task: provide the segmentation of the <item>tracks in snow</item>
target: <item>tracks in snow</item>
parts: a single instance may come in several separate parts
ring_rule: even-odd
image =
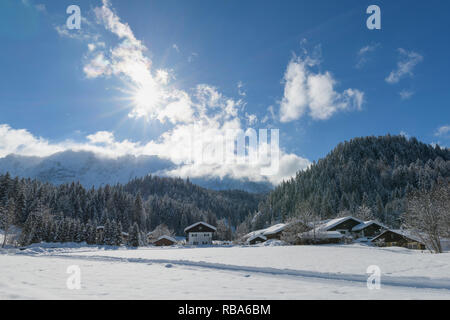
[[[362,283],[366,284],[368,275],[364,274],[351,274],[331,273],[289,269],[283,269],[267,267],[244,266],[198,261],[182,260],[160,259],[130,258],[100,256],[96,255],[88,256],[63,253],[61,254],[31,255],[42,257],[54,257],[68,259],[109,262],[135,263],[158,264],[166,264],[202,268],[236,272],[255,273],[277,276],[288,276],[306,280],[307,279],[314,279],[338,281],[348,281],[356,283]],[[381,280],[382,286],[386,286],[405,287],[423,289],[437,289],[450,290],[450,279],[446,278],[440,279],[432,279],[424,277],[400,277],[386,276],[382,275]]]

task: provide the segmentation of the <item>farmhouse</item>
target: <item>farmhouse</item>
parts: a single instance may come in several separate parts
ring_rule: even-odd
[[[256,234],[247,239],[247,242],[252,245],[259,243],[262,243],[268,240],[269,239],[265,236],[261,234]]]
[[[385,247],[398,246],[403,247],[411,249],[417,249],[422,250],[426,249],[425,244],[419,239],[415,236],[410,234],[407,230],[387,230],[382,233],[371,240],[371,242],[379,246],[387,246]]]
[[[208,245],[212,244],[212,240],[213,234],[216,230],[216,227],[213,226],[204,222],[198,222],[194,224],[185,228],[184,231],[187,235],[186,243],[189,245]]]
[[[360,224],[353,227],[351,231],[354,235],[355,238],[364,239],[370,239],[382,233],[383,231],[388,230],[388,227],[387,227],[380,223],[374,220],[369,220],[371,221],[365,221]]]
[[[360,220],[351,216],[346,216],[325,221],[321,224],[319,225],[318,229],[322,231],[335,231],[339,232],[344,235],[350,235],[354,227],[363,223],[364,222]]]
[[[262,229],[254,231],[249,233],[243,237],[244,241],[246,239],[247,241],[252,237],[259,235],[266,237],[266,240],[273,239],[278,239],[278,241],[281,237],[282,232],[284,231],[287,226],[286,224],[282,223],[281,223],[269,227],[265,229]]]
[[[177,240],[172,237],[166,235],[162,235],[164,236],[161,236],[156,240],[153,242],[153,245],[158,246],[171,246],[176,244],[177,242]]]
[[[327,244],[340,243],[344,240],[345,236],[341,232],[335,231],[329,231],[319,230],[315,229],[317,230],[312,230],[299,234],[300,244]]]

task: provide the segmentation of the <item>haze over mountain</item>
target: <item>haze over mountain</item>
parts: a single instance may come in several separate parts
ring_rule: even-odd
[[[88,188],[93,186],[98,187],[108,184],[113,185],[119,183],[124,184],[137,177],[143,177],[151,174],[161,176],[167,176],[166,172],[176,167],[170,160],[162,159],[156,156],[138,156],[128,155],[115,158],[108,158],[99,156],[92,152],[84,151],[72,151],[68,150],[45,157],[35,157],[21,156],[12,154],[0,159],[0,174],[8,172],[13,176],[36,179],[57,185],[79,181],[84,187]],[[197,177],[191,179],[191,182],[203,187],[216,190],[225,190],[236,189],[251,192],[268,192],[273,186],[268,182],[253,182],[247,179],[240,180],[227,177],[222,178],[212,177]]]

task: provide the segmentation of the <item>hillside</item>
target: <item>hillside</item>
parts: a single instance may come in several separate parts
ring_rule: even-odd
[[[324,158],[315,163],[308,169],[297,173],[295,177],[279,185],[260,206],[261,213],[258,217],[258,228],[297,215],[299,209],[305,206],[309,207],[323,218],[335,217],[338,213],[347,210],[354,214],[362,204],[368,207],[376,218],[388,224],[397,224],[399,215],[403,212],[403,199],[407,193],[422,186],[428,189],[437,179],[450,179],[450,150],[432,146],[419,142],[416,138],[407,139],[402,136],[389,136],[356,138],[340,144]]]
[[[12,204],[14,212],[14,225],[24,228],[31,237],[29,242],[52,241],[56,238],[61,241],[75,240],[70,238],[79,234],[83,236],[98,225],[103,225],[108,221],[121,225],[122,230],[127,231],[136,222],[142,232],[150,231],[160,224],[165,224],[179,234],[183,236],[183,230],[187,225],[202,220],[212,224],[217,224],[217,220],[224,219],[230,227],[235,226],[257,210],[258,204],[264,196],[240,191],[216,191],[203,188],[181,179],[148,176],[134,180],[125,185],[117,184],[113,186],[107,185],[103,187],[87,189],[78,183],[64,184],[56,186],[36,180],[13,178],[8,174],[0,176],[0,207],[7,208]]]

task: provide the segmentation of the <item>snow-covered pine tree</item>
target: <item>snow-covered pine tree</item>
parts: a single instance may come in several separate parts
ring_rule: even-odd
[[[137,225],[136,221],[130,229],[129,234],[129,239],[128,244],[133,247],[138,247],[140,244],[140,233],[138,223]]]

